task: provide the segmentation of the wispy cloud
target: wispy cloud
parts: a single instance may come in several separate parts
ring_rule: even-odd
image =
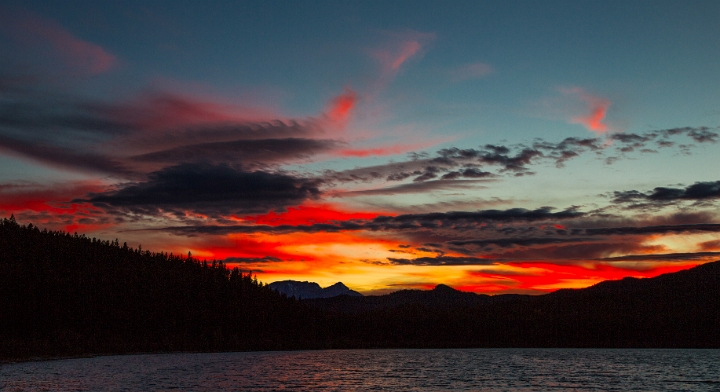
[[[349,120],[353,110],[357,102],[358,98],[357,94],[353,90],[346,88],[343,93],[335,97],[330,101],[326,110],[326,116],[335,124],[343,128]]]
[[[668,187],[657,187],[650,191],[643,192],[635,190],[623,191],[615,191],[613,194],[613,203],[623,204],[632,209],[654,208],[658,208],[683,202],[690,201],[697,203],[710,202],[720,199],[720,181],[711,181],[709,182],[697,182],[684,188]]]
[[[591,94],[578,86],[573,88],[561,89],[562,93],[573,95],[579,97],[586,105],[588,111],[584,114],[576,116],[570,119],[570,122],[580,124],[584,126],[589,130],[599,134],[605,133],[609,130],[609,126],[604,122],[607,112],[612,103],[608,99]]]
[[[382,48],[371,51],[372,56],[380,62],[384,76],[391,76],[396,74],[409,59],[422,56],[424,48],[430,43],[435,40],[435,33],[424,33],[411,30],[401,32],[387,32],[388,40]]]
[[[118,58],[99,45],[79,38],[70,33],[58,23],[52,20],[24,11],[14,10],[11,18],[4,17],[0,19],[6,26],[2,30],[23,44],[41,48],[48,47],[55,57],[59,59],[72,69],[93,75],[107,72],[118,64]]]

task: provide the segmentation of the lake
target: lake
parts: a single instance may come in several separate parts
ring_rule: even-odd
[[[192,391],[241,390],[394,390],[551,391],[555,390],[664,391],[697,391],[720,390],[720,350],[656,349],[384,349],[380,350],[348,350],[269,352],[155,354],[111,356],[17,363],[0,365],[0,391],[99,391],[175,390]]]

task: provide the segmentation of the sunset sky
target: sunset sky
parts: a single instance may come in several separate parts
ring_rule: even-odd
[[[607,279],[656,276],[720,258],[720,22],[720,1],[211,1],[4,1],[0,9],[0,217],[14,216],[19,223],[123,242],[133,247],[220,260],[255,274],[263,283],[289,279],[315,281],[324,287],[339,281],[364,294],[379,294],[409,288],[429,289],[440,283],[473,292],[539,294],[562,288],[583,288]]]

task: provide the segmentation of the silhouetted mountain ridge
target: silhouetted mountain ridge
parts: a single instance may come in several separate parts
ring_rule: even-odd
[[[462,292],[440,284],[432,290],[403,290],[382,296],[357,296],[341,295],[330,298],[297,300],[278,292],[235,269],[230,272],[220,261],[202,262],[192,258],[120,246],[118,241],[104,241],[16,224],[15,220],[0,220],[0,359],[138,352],[271,350],[368,348],[525,347],[687,347],[720,348],[720,262],[712,262],[682,271],[647,279],[626,278],[618,281],[606,281],[585,289],[566,289],[540,296],[514,295],[491,296]],[[336,283],[330,290],[344,291],[348,287]]]
[[[349,296],[363,296],[359,292],[353,291],[341,282],[338,282],[330,286],[323,288],[318,284],[314,282],[289,280],[272,282],[268,286],[274,290],[289,297],[294,297],[298,299],[305,299],[328,298],[344,295]]]
[[[520,296],[515,294],[506,294],[493,296],[460,291],[444,284],[439,284],[431,290],[408,289],[400,290],[385,295],[371,296],[366,296],[359,298],[348,298],[344,297],[332,298],[317,298],[305,302],[320,309],[351,313],[361,312],[366,310],[390,308],[403,305],[418,304],[432,308],[441,307],[474,306],[486,304],[493,302],[504,302]]]

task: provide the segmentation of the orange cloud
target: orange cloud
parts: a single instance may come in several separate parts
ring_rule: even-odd
[[[720,251],[720,240],[711,240],[713,241],[708,241],[698,244],[700,247],[702,251]]]
[[[608,125],[602,122],[606,116],[608,108],[612,104],[610,100],[587,93],[586,91],[580,88],[573,88],[561,90],[567,94],[573,94],[577,96],[586,103],[589,113],[571,118],[569,123],[580,124],[584,126],[589,130],[601,134],[606,133],[609,129]]]

